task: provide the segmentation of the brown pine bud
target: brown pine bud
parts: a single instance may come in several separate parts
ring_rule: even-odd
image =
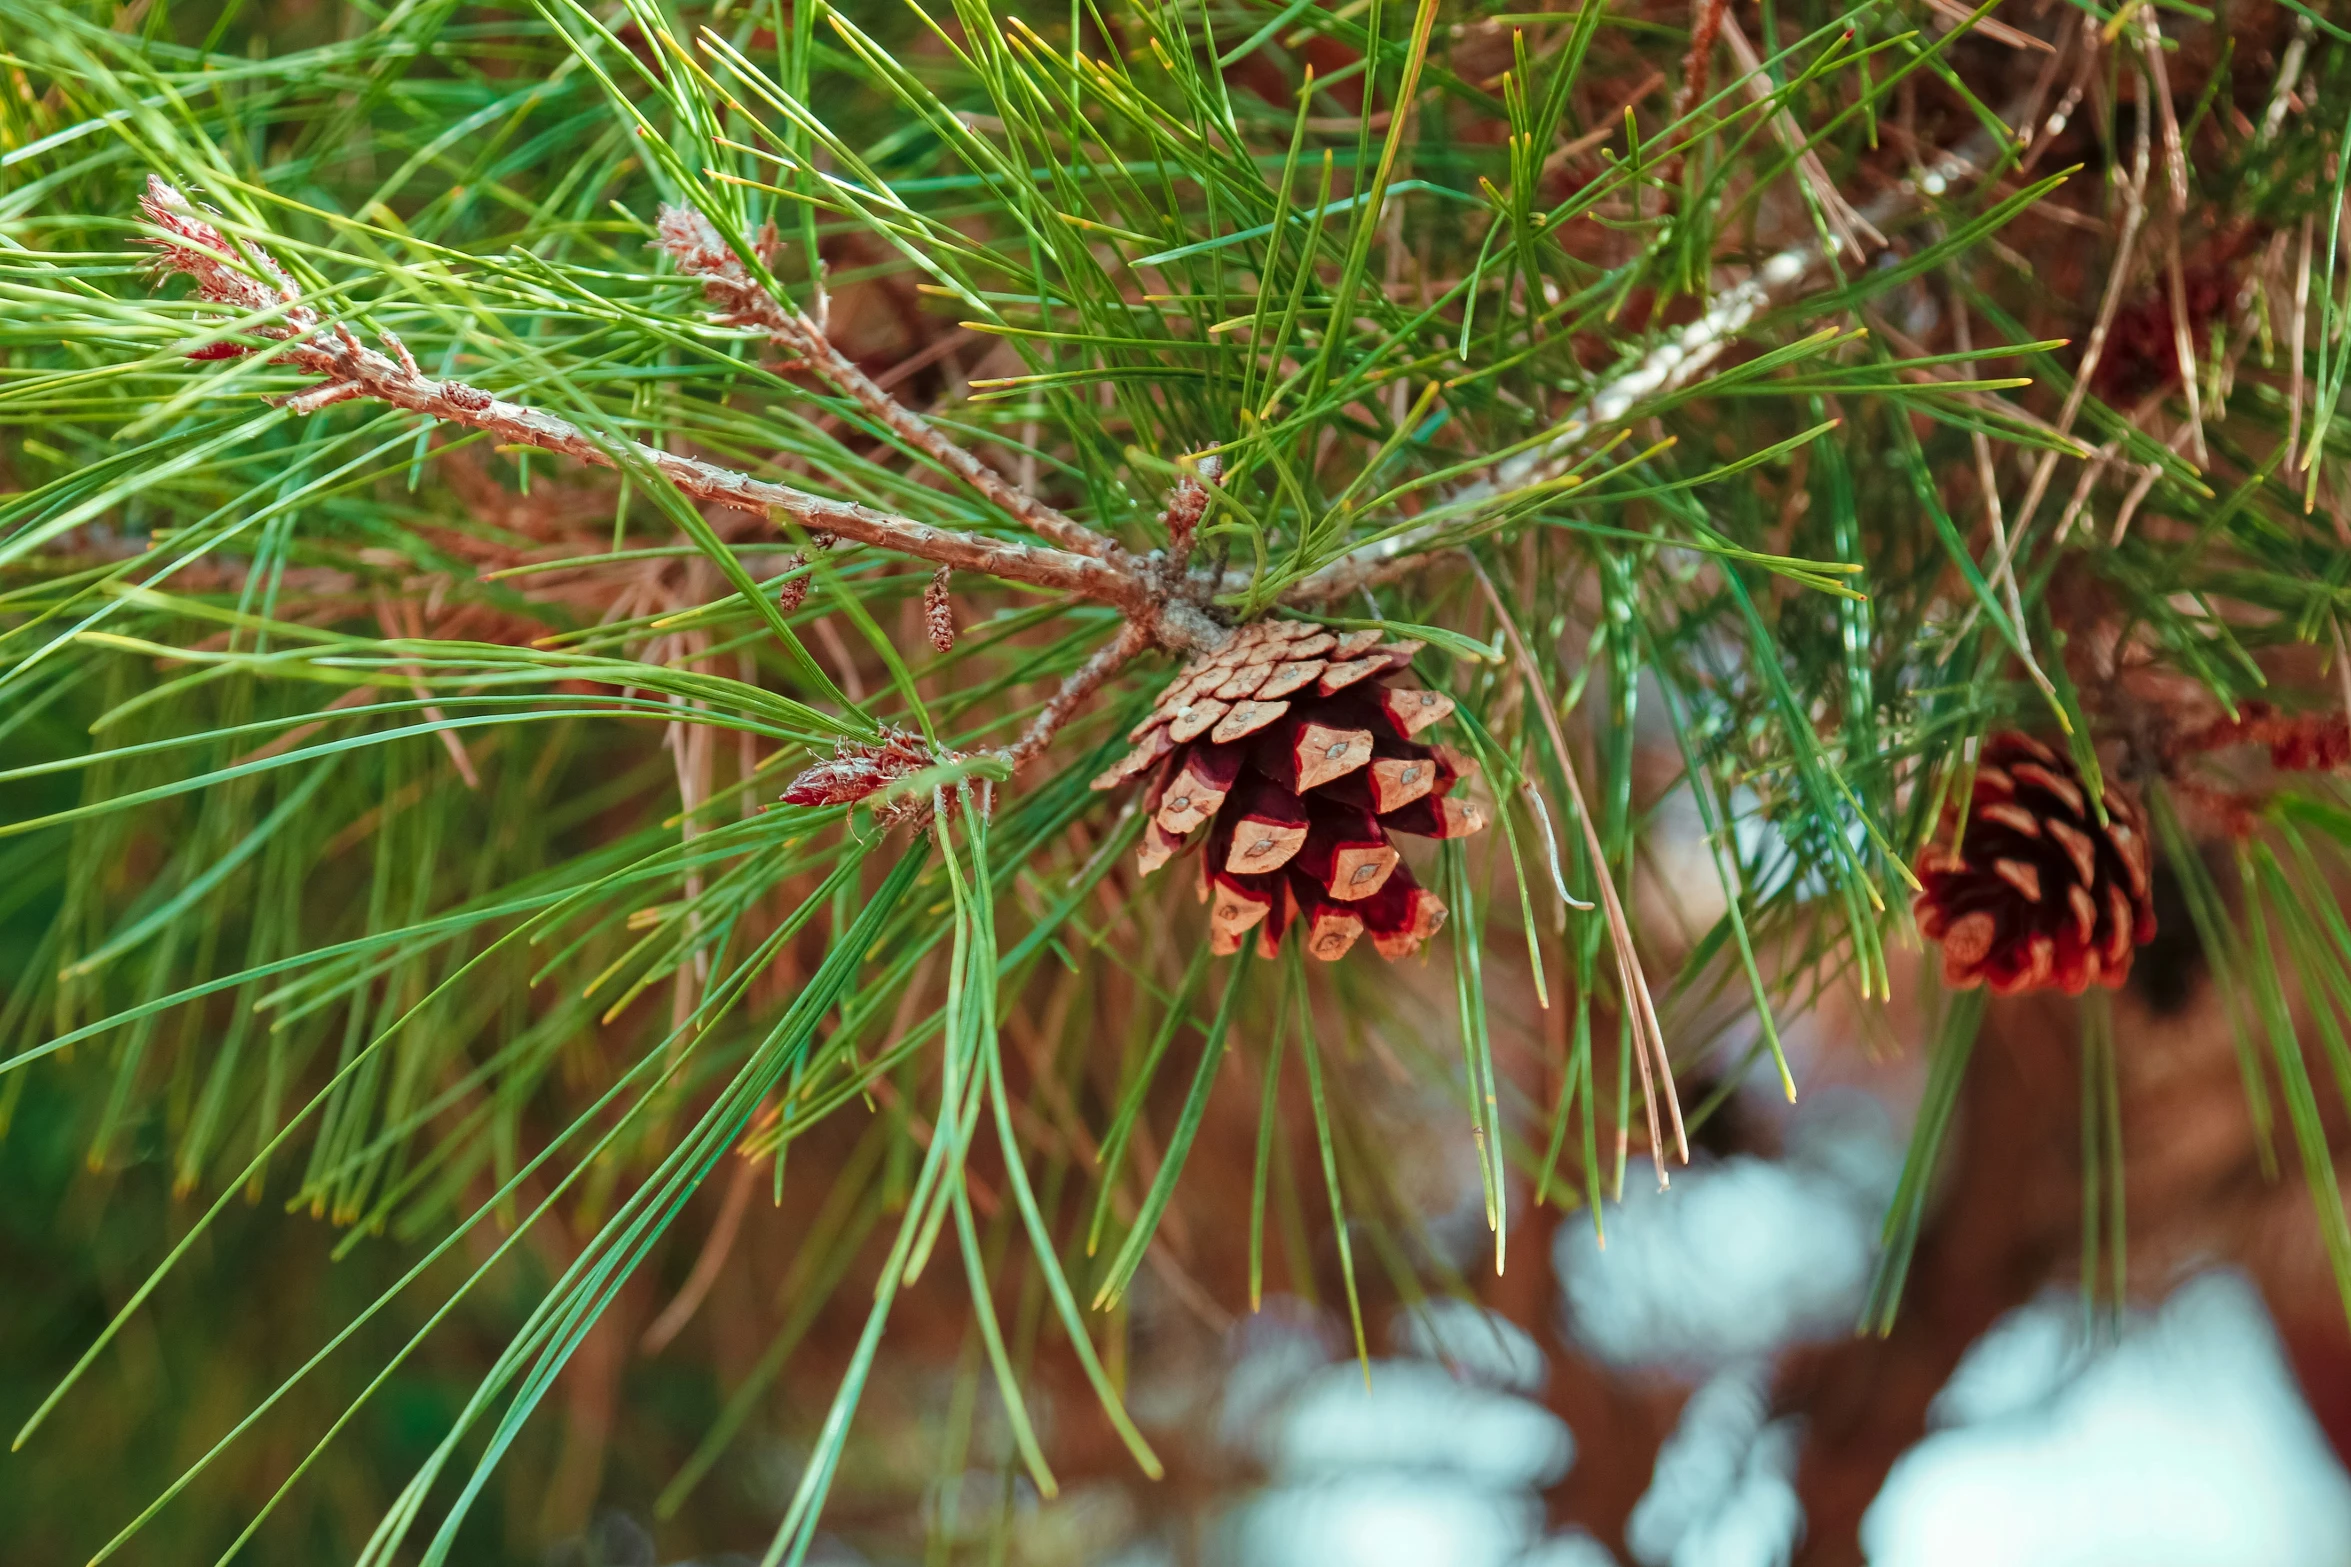
[[[927,633],[932,646],[942,654],[953,649],[956,634],[950,596],[950,568],[942,566],[934,574],[924,594],[924,613]]]
[[[878,743],[843,742],[830,760],[810,766],[790,781],[780,798],[787,804],[812,808],[858,802],[932,765],[934,758],[921,736],[907,731],[885,728]]]
[[[2247,700],[2240,703],[2235,717],[2223,717],[2202,729],[2178,738],[2168,749],[2172,756],[2209,751],[2240,743],[2258,744],[2269,748],[2272,766],[2286,771],[2340,771],[2351,765],[2351,729],[2340,712],[2284,713],[2266,701]]]
[[[1219,471],[1219,460],[1213,455],[1198,460],[1195,472],[1182,475],[1168,498],[1161,520],[1167,533],[1169,553],[1179,562],[1188,556],[1193,547],[1198,526],[1210,502],[1209,484],[1216,481]]]
[[[1208,503],[1208,492],[1198,479],[1186,474],[1178,482],[1165,508],[1164,521],[1171,549],[1178,552],[1188,551],[1192,544],[1195,531]]]

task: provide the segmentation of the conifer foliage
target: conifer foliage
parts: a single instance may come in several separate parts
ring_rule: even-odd
[[[574,1528],[633,1439],[667,1518],[749,1506],[772,1564],[897,1483],[858,1457],[895,1357],[948,1342],[943,1475],[990,1409],[1012,1469],[1047,1497],[1105,1450],[1156,1476],[1163,1443],[1127,1407],[1146,1296],[1217,1318],[1288,1286],[1365,1316],[1451,1273],[1370,1109],[1377,1082],[1418,1076],[1429,1137],[1474,1150],[1494,1263],[1689,1155],[1677,1075],[1800,1088],[1779,1031],[1824,998],[1899,1022],[1946,985],[2104,993],[2172,901],[2235,1031],[2256,1123],[2281,1106],[2346,1301],[2351,1253],[2329,1135],[2351,998],[2348,545],[2351,270],[2342,266],[2351,31],[2300,3],[1466,3],[517,0],[210,4],[0,0],[0,1151],[74,1183],[58,1224],[109,1225],[107,1291],[21,1406],[24,1474],[124,1474],[120,1516],[48,1519],[85,1555],[159,1529],[299,1561],[459,1562],[491,1496],[544,1492],[517,1538]],[[299,1356],[176,1413],[167,1454],[117,1463],[87,1405],[161,1321],[226,1342],[241,1309]],[[1870,1321],[1891,1322],[1982,1005],[1945,1006]],[[758,1351],[716,1362],[695,1334],[735,1269],[762,1280]],[[333,1287],[289,1299],[241,1248],[331,1249]],[[798,1455],[781,1487],[710,1486],[770,1432]],[[639,1399],[637,1354],[699,1368],[691,1397]],[[737,1242],[761,1203],[785,1210],[789,1260]],[[1235,1116],[1251,1169],[1194,1157]]]

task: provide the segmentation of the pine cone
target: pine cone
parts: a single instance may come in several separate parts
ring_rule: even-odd
[[[1386,643],[1375,629],[1337,635],[1311,624],[1276,621],[1241,627],[1226,646],[1187,665],[1129,737],[1137,748],[1093,782],[1104,790],[1149,773],[1146,807],[1153,813],[1138,858],[1146,874],[1197,844],[1204,844],[1202,897],[1211,901],[1212,950],[1235,953],[1252,927],[1269,957],[1295,925],[1313,957],[1335,961],[1368,931],[1378,952],[1391,960],[1417,951],[1448,912],[1439,897],[1416,883],[1389,838],[1391,830],[1435,838],[1464,837],[1485,825],[1481,810],[1452,791],[1474,768],[1460,754],[1415,738],[1453,710],[1451,698],[1400,681],[1419,642]]]
[[[1989,738],[1981,753],[1962,833],[1959,801],[1946,806],[1942,833],[1956,848],[1929,847],[1917,866],[1924,889],[1913,904],[1923,934],[1943,945],[1943,980],[1957,989],[1988,981],[1996,996],[2054,987],[2078,996],[2093,982],[2119,989],[2128,974],[2135,948],[2155,936],[2149,843],[2142,809],[2121,785],[2109,781],[2105,791],[2106,825],[2098,824],[2074,764],[2026,735],[2010,732]]]

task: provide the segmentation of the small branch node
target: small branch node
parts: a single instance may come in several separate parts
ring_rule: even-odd
[[[408,375],[420,377],[422,373],[418,363],[397,333],[387,328],[379,333],[381,340]]]
[[[277,400],[281,406],[296,414],[309,415],[340,402],[354,399],[363,395],[361,387],[348,382],[329,382],[300,393],[292,394]]]

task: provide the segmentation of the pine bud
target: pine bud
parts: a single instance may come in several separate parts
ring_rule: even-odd
[[[931,765],[934,758],[918,734],[885,728],[878,743],[846,742],[837,747],[832,759],[812,765],[791,780],[781,795],[782,802],[794,806],[817,807],[856,803]]]
[[[701,279],[706,299],[718,309],[723,319],[736,322],[763,322],[775,312],[771,303],[706,217],[697,209],[665,204],[658,213],[655,246],[669,254],[682,274]]]
[[[807,600],[812,584],[812,575],[803,569],[809,564],[810,552],[820,553],[829,551],[837,541],[837,535],[821,530],[808,530],[809,552],[795,551],[787,558],[786,572],[800,574],[788,576],[778,590],[778,604],[785,614],[797,612]]]
[[[142,241],[154,249],[159,272],[184,274],[195,281],[199,299],[253,313],[281,309],[284,325],[259,328],[259,336],[300,339],[318,326],[317,313],[303,303],[291,277],[265,252],[238,246],[216,226],[207,220],[179,189],[151,174],[140,204],[142,218],[167,237]],[[236,357],[248,351],[240,344],[222,343],[189,352],[189,358],[214,359]]]
[[[2284,771],[2340,771],[2351,766],[2351,729],[2340,712],[2284,713],[2266,701],[2242,700],[2234,716],[2220,718],[2199,731],[2183,736],[2168,749],[2173,756],[2210,751],[2238,744],[2258,744],[2269,749],[2272,766]]]
[[[1199,478],[1186,473],[1179,480],[1167,502],[1163,517],[1171,552],[1177,555],[1187,554],[1192,546],[1198,525],[1208,505],[1209,492]]]
[[[924,594],[924,614],[929,641],[938,652],[945,653],[953,648],[956,636],[950,597],[950,569],[942,566],[935,573]]]

